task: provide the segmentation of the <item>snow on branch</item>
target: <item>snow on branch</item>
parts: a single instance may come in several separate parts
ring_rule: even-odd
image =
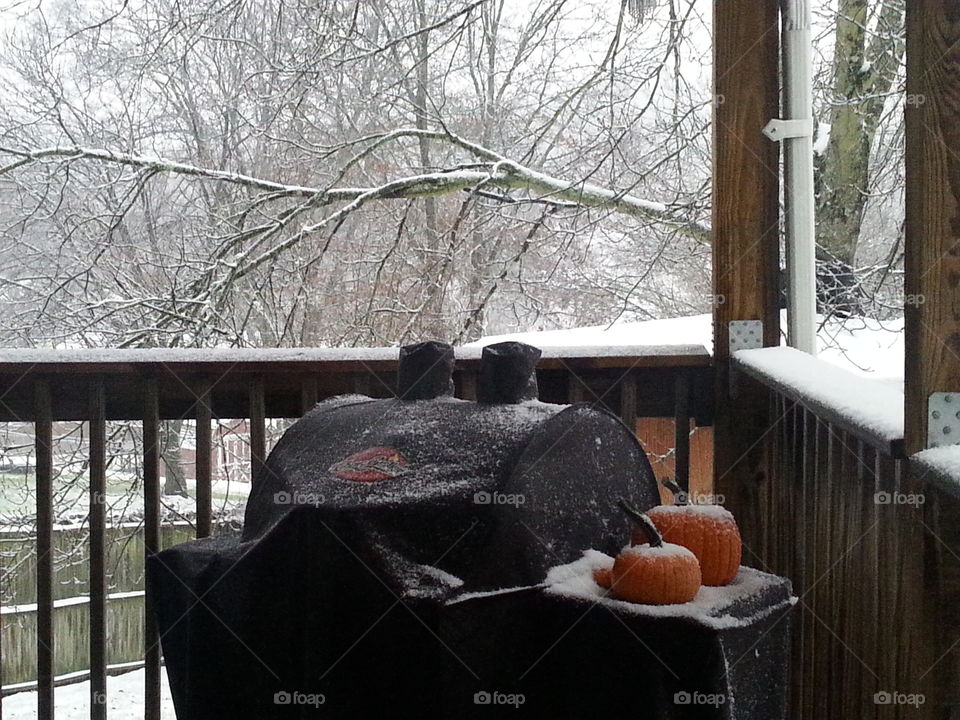
[[[353,142],[347,146],[366,146],[341,169],[340,178],[351,167],[387,143],[405,138],[423,137],[452,144],[482,161],[444,171],[416,174],[394,179],[373,187],[312,187],[286,184],[232,172],[201,167],[171,160],[83,147],[56,147],[32,150],[0,146],[0,152],[18,159],[0,167],[0,177],[26,165],[46,160],[77,161],[97,161],[230,183],[269,193],[275,200],[283,197],[307,199],[313,207],[346,202],[345,207],[316,225],[304,227],[301,233],[310,233],[372,200],[408,199],[442,195],[477,187],[526,192],[547,199],[574,204],[579,207],[600,209],[661,223],[701,242],[709,242],[709,228],[684,216],[680,209],[591,183],[565,180],[529,168],[484,147],[451,133],[411,128],[404,128],[385,133],[368,136]]]

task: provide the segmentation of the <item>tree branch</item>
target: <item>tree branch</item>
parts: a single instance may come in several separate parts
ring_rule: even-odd
[[[535,170],[508,159],[493,151],[451,133],[407,128],[367,138],[376,147],[400,138],[421,137],[446,141],[485,161],[484,165],[406,176],[372,187],[313,187],[285,184],[237,173],[206,168],[170,160],[81,147],[56,147],[34,150],[0,147],[0,152],[20,159],[0,168],[0,176],[33,162],[56,158],[68,161],[92,160],[231,183],[271,193],[275,198],[294,197],[309,199],[315,207],[340,202],[349,203],[332,217],[341,216],[372,200],[424,198],[442,195],[473,187],[479,184],[504,190],[521,190],[543,198],[572,203],[583,208],[600,209],[664,224],[699,242],[709,242],[710,228],[683,216],[681,209],[590,183],[564,180]],[[302,231],[309,233],[328,223],[329,218],[316,226],[307,226]],[[369,154],[369,148],[359,155]]]

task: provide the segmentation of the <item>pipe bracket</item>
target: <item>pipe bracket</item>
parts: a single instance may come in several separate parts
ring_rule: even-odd
[[[763,133],[771,140],[777,142],[794,138],[809,137],[813,137],[813,123],[812,119],[791,119],[789,120],[774,118],[763,128]]]

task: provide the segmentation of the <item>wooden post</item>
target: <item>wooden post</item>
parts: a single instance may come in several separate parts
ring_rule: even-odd
[[[960,2],[939,0],[911,0],[906,7],[907,34],[905,295],[905,358],[905,442],[908,455],[926,448],[928,396],[937,391],[960,391]]]
[[[960,0],[910,0],[906,4],[906,94],[905,365],[905,448],[909,456],[927,447],[928,397],[935,392],[960,392]],[[922,622],[910,627],[916,642],[914,653],[932,649],[936,663],[911,661],[908,666],[922,668],[911,677],[898,679],[911,692],[924,692],[928,717],[945,717],[955,700],[960,670],[957,666],[955,625],[944,614],[944,608],[952,605],[957,588],[956,573],[951,571],[950,533],[960,525],[956,502],[937,502],[935,494],[926,488],[925,529],[928,534],[922,572],[928,583]],[[911,549],[915,557],[923,551],[915,544]]]
[[[714,347],[716,384],[714,486],[734,513],[747,512],[752,488],[763,473],[762,445],[756,442],[770,427],[768,400],[749,383],[743,382],[735,399],[730,384],[729,322],[739,320],[763,321],[763,346],[779,345],[778,275],[779,269],[779,146],[761,133],[764,126],[779,115],[780,16],[778,0],[714,0],[714,128],[712,244],[714,309]]]

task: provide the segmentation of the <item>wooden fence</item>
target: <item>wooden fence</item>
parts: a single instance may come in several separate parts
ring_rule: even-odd
[[[4,651],[0,663],[5,695],[35,685],[37,674],[37,604],[35,537],[18,530],[0,531],[0,549],[4,570],[4,606],[0,614],[0,646]],[[143,527],[138,522],[105,528],[105,585],[107,589],[107,638],[106,661],[109,666],[141,661],[143,652],[144,551]],[[54,635],[58,638],[54,660],[54,672],[57,677],[68,675],[82,679],[78,673],[89,668],[89,547],[86,527],[55,529],[53,535],[54,561],[53,593],[54,599]],[[195,535],[194,526],[188,521],[161,524],[161,546],[167,547],[192,539]]]
[[[132,522],[105,528],[104,537],[105,582],[109,592],[120,593],[143,589],[144,567],[144,541],[142,524]],[[78,527],[54,529],[52,543],[54,556],[52,586],[54,600],[69,599],[88,595],[90,590],[89,553],[89,535],[87,527]],[[3,597],[5,606],[25,605],[37,602],[35,535],[21,530],[0,530],[0,554],[3,564]],[[195,535],[195,528],[190,522],[178,521],[161,524],[161,546],[166,547],[192,539]]]
[[[36,688],[38,621],[38,605],[6,607],[2,612],[4,657],[3,662],[4,692],[9,693]],[[137,663],[143,659],[144,635],[144,590],[123,593],[111,593],[106,596],[105,613],[107,632],[104,649],[106,664],[110,666]],[[84,596],[55,601],[53,611],[53,632],[58,641],[55,649],[53,671],[55,677],[72,676],[76,679],[82,679],[78,672],[89,668],[90,600]]]

